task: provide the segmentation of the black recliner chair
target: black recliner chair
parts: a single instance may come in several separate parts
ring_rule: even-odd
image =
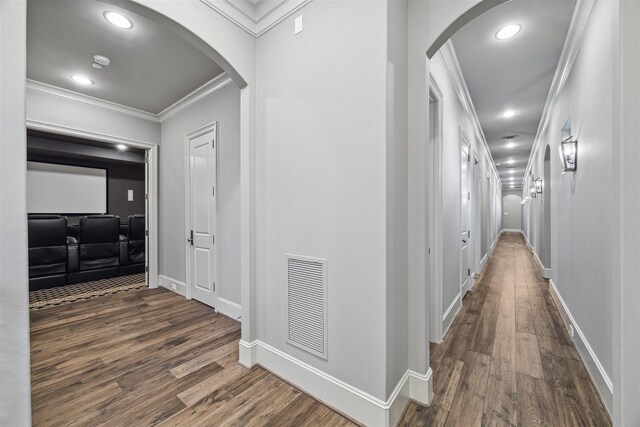
[[[29,291],[66,285],[67,261],[67,218],[57,215],[29,215],[28,220],[29,271]]]
[[[110,215],[94,215],[81,218],[79,226],[78,240],[77,244],[69,244],[68,283],[76,283],[104,279],[118,276],[120,259],[120,220],[118,216]]]
[[[145,272],[146,259],[145,255],[146,241],[146,220],[145,215],[130,215],[128,218],[128,228],[126,240],[121,241],[120,256],[120,275],[136,274]]]

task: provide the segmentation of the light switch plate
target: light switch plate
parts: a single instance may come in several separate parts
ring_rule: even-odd
[[[133,190],[128,190],[128,201],[133,201]]]
[[[299,34],[302,30],[302,15],[301,15],[297,17],[296,16],[294,23],[294,34]]]

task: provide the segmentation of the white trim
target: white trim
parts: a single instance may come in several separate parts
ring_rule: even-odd
[[[427,230],[429,240],[428,245],[431,251],[429,259],[430,287],[431,312],[430,317],[429,340],[433,342],[441,342],[443,338],[442,312],[443,298],[443,252],[444,248],[442,226],[443,205],[442,196],[443,181],[442,177],[443,165],[442,151],[443,133],[443,115],[442,92],[431,74],[428,74],[428,96],[433,98],[437,108],[434,114],[438,128],[429,132],[427,148],[427,157],[432,160],[428,163],[428,205],[430,221],[428,221]],[[429,117],[426,119],[431,120],[431,106],[428,110]]]
[[[266,33],[287,18],[314,0],[282,0],[276,3],[270,8],[264,11],[260,11],[256,4],[252,6],[246,5],[249,8],[253,8],[253,11],[249,10],[244,10],[229,0],[200,0],[200,2],[216,12],[247,33],[257,38]]]
[[[170,118],[179,113],[188,107],[220,91],[233,83],[232,79],[224,72],[191,92],[157,114],[152,113],[102,99],[32,80],[27,80],[27,89],[43,93],[68,100],[114,111],[132,117],[142,119],[156,123],[160,123]]]
[[[137,140],[126,138],[74,128],[33,120],[26,120],[26,128],[29,130],[36,130],[61,135],[70,136],[104,142],[111,144],[118,144],[122,143],[132,146],[148,150],[147,163],[148,171],[146,174],[146,178],[148,186],[147,216],[146,220],[149,233],[147,264],[148,264],[147,283],[150,288],[156,288],[159,282],[158,269],[159,264],[158,247],[158,197],[159,193],[158,178],[158,165],[159,167],[158,154],[159,148],[157,143]]]
[[[422,374],[407,370],[400,380],[387,400],[380,399],[287,354],[261,341],[247,343],[240,341],[240,363],[246,366],[251,366],[256,363],[299,388],[329,406],[362,424],[388,427],[396,425],[402,415],[407,404],[411,400],[424,404],[429,404],[433,396],[432,385],[432,372],[430,367],[426,373]]]
[[[592,14],[597,0],[577,0],[576,4],[560,57],[539,124],[529,158],[522,183],[526,188],[526,179],[532,166],[533,159],[539,148],[544,135],[552,117],[552,111],[557,101],[569,75],[574,62],[577,56],[590,18]]]
[[[231,301],[220,297],[217,298],[218,304],[216,307],[217,312],[238,321],[241,319],[241,305]]]
[[[158,285],[171,291],[183,296],[186,296],[186,284],[183,282],[165,275],[158,275]],[[172,289],[172,285],[176,285],[176,289]]]
[[[258,341],[254,341],[249,343],[241,339],[239,342],[239,358],[238,362],[245,367],[250,368],[257,364],[257,351]]]
[[[456,318],[462,307],[462,302],[461,293],[459,292],[454,299],[442,317],[443,333],[441,340],[439,342],[443,341],[455,318]]]
[[[502,228],[501,233],[506,232],[517,233],[521,233],[521,230],[519,229],[503,229]]]
[[[571,324],[576,333],[572,339],[588,371],[598,390],[608,412],[611,414],[613,402],[613,384],[594,351],[569,310],[553,281],[549,279],[549,291],[560,313],[567,330]]]
[[[501,180],[481,126],[470,95],[452,42],[448,40],[439,51],[442,57],[456,93],[460,102],[472,125],[477,140],[481,142],[485,152],[489,159],[498,183],[498,187],[502,187]]]
[[[211,95],[220,91],[233,83],[232,79],[224,72],[213,79],[209,81],[179,100],[156,115],[160,123],[174,116],[190,106]]]
[[[488,260],[489,255],[490,254],[486,253],[485,254],[482,258],[480,263],[481,267],[481,269],[484,269],[484,267],[486,264]]]
[[[154,122],[158,122],[158,116],[152,113],[106,100],[55,86],[29,79],[27,79],[27,90],[32,90],[61,98],[74,101],[114,111],[130,116]]]
[[[546,279],[550,279],[551,275],[550,277],[551,269],[549,268],[545,268],[536,251],[533,251],[534,258],[536,262],[538,268],[542,277]]]
[[[26,119],[26,125],[27,129],[40,131],[75,137],[116,144],[120,144],[120,143],[139,148],[149,149],[150,148],[159,145],[154,142],[138,140],[97,132],[64,126],[42,121]]]

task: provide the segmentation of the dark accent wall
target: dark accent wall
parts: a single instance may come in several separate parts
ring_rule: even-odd
[[[107,205],[108,213],[120,216],[122,222],[126,222],[129,215],[145,213],[145,174],[144,155],[129,153],[126,161],[121,160],[122,154],[111,148],[89,147],[90,155],[87,155],[87,147],[80,144],[29,135],[28,140],[27,160],[30,161],[63,164],[75,166],[102,168],[107,170]],[[128,190],[133,190],[133,202],[128,202]],[[70,222],[75,222],[76,218],[69,218]],[[110,155],[116,153],[116,160]]]

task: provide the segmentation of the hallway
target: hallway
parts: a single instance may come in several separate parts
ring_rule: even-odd
[[[533,259],[520,234],[503,233],[478,285],[469,292],[463,301],[463,306],[442,343],[431,347],[431,366],[434,371],[434,399],[430,407],[422,408],[412,402],[401,425],[458,426],[500,425],[525,426],[610,426],[611,421],[583,364],[565,329],[548,289],[548,283],[541,278]]]

